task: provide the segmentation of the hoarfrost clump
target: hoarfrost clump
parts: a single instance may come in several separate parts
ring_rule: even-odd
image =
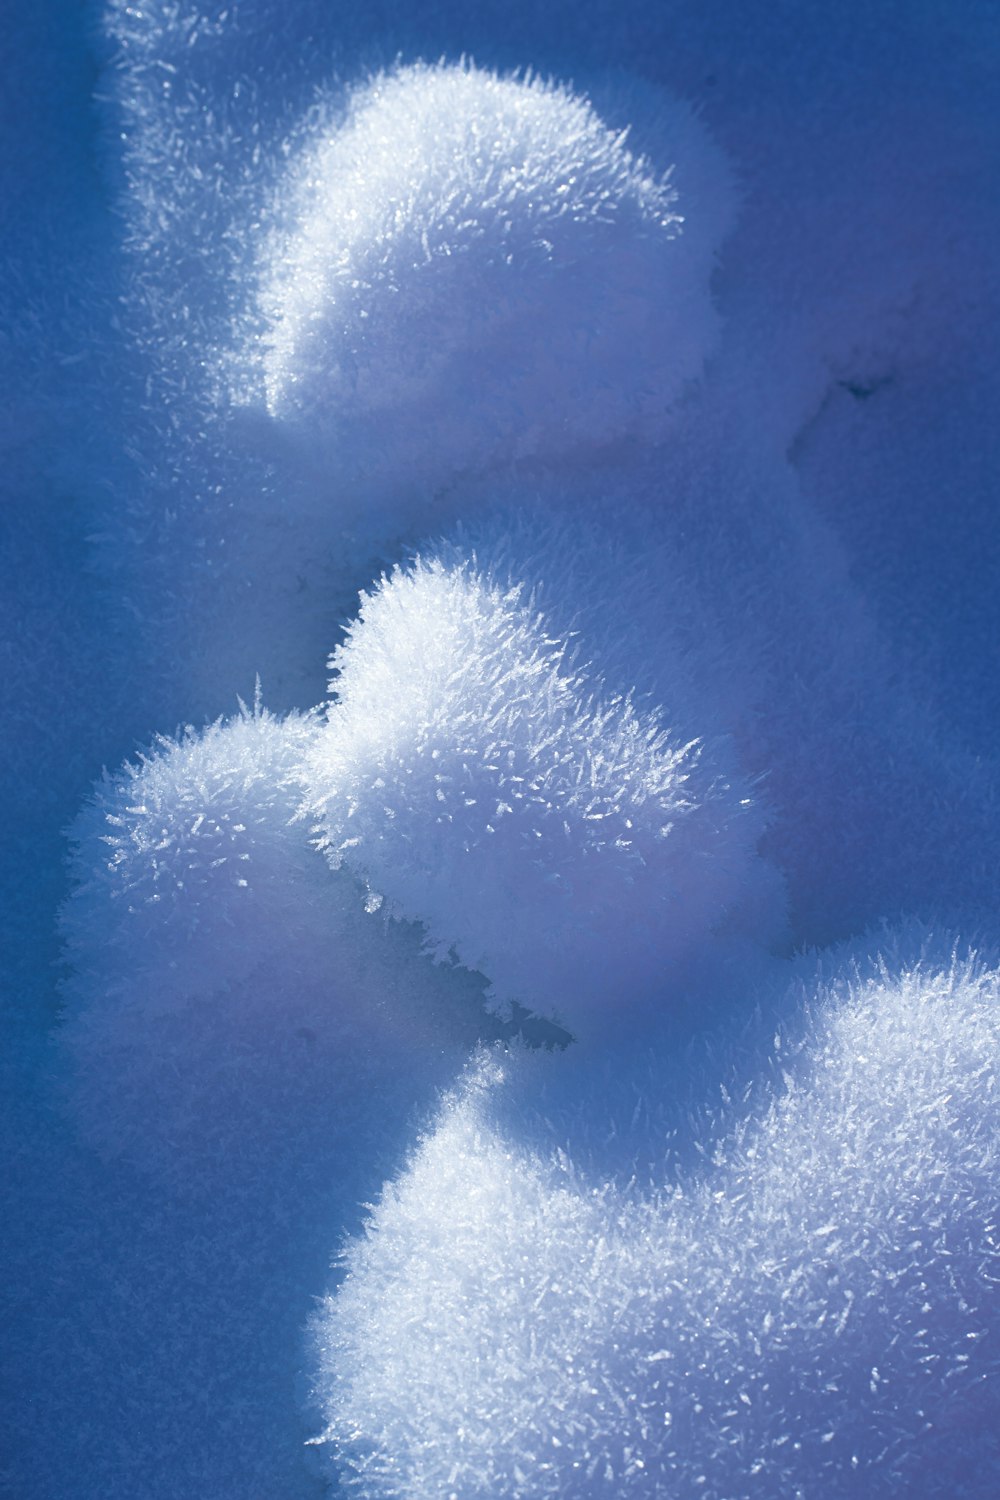
[[[399,1075],[412,1064],[413,1049],[433,1050],[446,1079],[475,1040],[484,1013],[481,978],[434,966],[421,950],[422,934],[398,923],[381,933],[364,912],[361,895],[347,873],[332,873],[295,817],[302,795],[302,763],[321,726],[313,714],[278,719],[259,707],[197,733],[190,729],[107,782],[74,827],[77,890],[63,915],[68,955],[75,972],[66,988],[68,1095],[74,1116],[101,1150],[130,1157],[192,1191],[217,1186],[217,1173],[258,1172],[263,1193],[270,1191],[268,1162],[288,1157],[287,1170],[342,1175],[348,1139],[366,1162],[362,1141],[382,1137],[370,1104],[389,1087],[406,1097]]]
[[[493,480],[473,492],[470,516],[433,545],[432,554],[448,567],[462,567],[470,559],[503,590],[523,588],[526,579],[550,634],[578,645],[593,672],[609,683],[628,684],[636,704],[666,705],[674,722],[696,724],[699,737],[712,742],[715,765],[735,775],[739,757],[732,731],[747,714],[747,702],[762,674],[757,660],[747,647],[748,626],[731,620],[732,599],[722,609],[676,535],[688,498],[655,490],[647,475],[632,464],[613,474],[604,469],[588,477],[549,476],[500,484]]]
[[[465,469],[480,470],[500,458],[573,454],[631,435],[659,436],[667,407],[700,368],[717,326],[708,288],[715,250],[730,218],[732,197],[725,167],[688,106],[659,97],[651,134],[667,155],[657,165],[628,148],[628,131],[609,129],[586,99],[535,76],[503,76],[462,63],[412,66],[377,76],[333,107],[302,150],[297,182],[266,261],[262,292],[267,402],[317,469],[335,463],[345,485],[441,481]]]
[[[406,546],[452,522],[463,505],[456,484],[463,472],[531,456],[574,459],[620,437],[657,434],[675,397],[696,374],[718,324],[708,291],[715,249],[730,223],[733,196],[726,166],[691,109],[651,86],[621,81],[609,89],[604,115],[640,129],[641,151],[564,86],[452,64],[401,67],[348,89],[331,81],[331,56],[302,38],[330,31],[322,4],[311,22],[240,8],[209,18],[193,0],[145,8],[110,0],[106,20],[114,55],[106,80],[125,243],[119,261],[122,323],[103,329],[108,378],[99,381],[101,422],[86,408],[97,553],[137,617],[155,673],[141,678],[147,723],[212,713],[234,686],[261,672],[282,709],[305,706],[321,694],[325,646],[360,586]]]
[[[103,783],[72,829],[77,890],[64,915],[64,928],[78,973],[101,972],[107,996],[119,995],[123,985],[141,985],[148,1009],[214,990],[220,982],[243,979],[277,943],[296,941],[308,923],[324,873],[292,821],[301,795],[301,763],[320,726],[315,715],[293,715],[281,720],[259,707],[199,732],[189,728],[175,741],[160,739],[154,752]]]
[[[345,1280],[317,1318],[318,1394],[335,1452],[373,1498],[560,1496],[562,1500],[697,1494],[717,1500],[772,1500],[774,1496],[920,1495],[994,1494],[998,1459],[996,1210],[1000,1137],[1000,973],[955,959],[838,980],[780,1028],[759,1073],[769,1080],[750,1109],[730,1102],[702,1142],[702,1169],[686,1180],[662,1165],[658,1187],[639,1186],[628,1171],[603,1175],[593,1149],[582,1169],[565,1153],[565,1117],[551,1120],[520,1091],[516,1126],[504,1109],[504,1069],[518,1095],[518,1062],[484,1061],[449,1099],[403,1175],[385,1189],[366,1234],[347,1251]],[[608,1106],[599,1090],[575,1103],[581,1113],[629,1103],[634,1151],[669,1154],[669,1142],[645,1135],[664,1109],[632,1071],[619,1074]],[[667,1103],[685,1088],[675,1070],[666,1085]]]
[[[662,987],[664,966],[677,965],[745,903],[768,908],[774,881],[754,850],[763,820],[746,784],[729,772],[725,745],[701,744],[587,672],[565,639],[552,635],[526,586],[499,582],[472,562],[447,564],[430,555],[362,597],[361,614],[332,658],[336,703],[308,755],[309,805],[330,860],[368,882],[370,904],[425,924],[432,946],[489,977],[498,1003],[515,1001],[558,1017],[575,1032],[612,1024],[621,1005],[637,1005]]]

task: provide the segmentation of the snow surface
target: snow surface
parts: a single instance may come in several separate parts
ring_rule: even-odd
[[[749,903],[760,942],[781,931],[781,899],[767,900],[775,881],[754,850],[763,825],[745,782],[725,776],[724,759],[631,703],[623,687],[586,674],[523,586],[506,584],[466,563],[449,566],[433,558],[394,575],[363,600],[358,619],[333,658],[335,699],[325,727],[307,754],[308,804],[331,862],[365,879],[372,904],[423,923],[430,943],[490,979],[493,1002],[551,1012],[576,1035],[621,1025],[622,1010],[664,994],[666,969],[688,956]]]
[[[996,1343],[997,554],[997,11],[983,0],[792,7],[755,0],[428,4],[172,0],[47,0],[6,17],[0,97],[0,487],[0,646],[5,673],[6,838],[0,859],[5,1173],[3,1493],[29,1500],[316,1497],[353,1486],[370,1495],[612,1494],[993,1496],[998,1488]]]
[[[666,99],[655,118],[660,166],[628,149],[628,132],[608,128],[585,99],[537,77],[500,77],[465,63],[448,67],[416,66],[381,75],[332,106],[301,147],[263,275],[263,366],[268,409],[291,429],[309,467],[334,469],[355,498],[400,504],[400,474],[424,489],[511,458],[574,455],[634,437],[652,441],[665,432],[669,408],[687,381],[699,374],[718,322],[707,288],[714,252],[731,218],[731,192],[722,161],[687,107]]]
[[[997,1284],[996,1197],[1000,975],[976,962],[956,959],[822,985],[803,1015],[781,1016],[773,1040],[741,1036],[738,1080],[728,1079],[712,1134],[694,1127],[704,1162],[685,1177],[663,1149],[684,1085],[669,1060],[642,1068],[639,1110],[635,1078],[620,1066],[579,1080],[576,1110],[555,1112],[531,1063],[480,1061],[448,1101],[401,1178],[389,1185],[346,1260],[346,1280],[316,1319],[321,1399],[330,1423],[326,1435],[360,1476],[364,1493],[389,1496],[709,1496],[729,1500],[776,1495],[955,1495],[996,1467]],[[636,1156],[664,1154],[651,1182],[607,1171],[598,1141],[615,1133],[615,1112]],[[517,1100],[493,1107],[509,1068]],[[745,1102],[751,1067],[767,1081]]]

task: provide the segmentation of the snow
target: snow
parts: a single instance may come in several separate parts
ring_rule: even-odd
[[[555,635],[524,582],[512,586],[474,568],[430,558],[395,574],[363,600],[359,617],[333,658],[335,701],[308,760],[308,802],[332,865],[352,870],[393,914],[421,921],[431,945],[488,977],[494,1002],[552,1014],[575,1034],[621,1025],[623,1009],[652,1000],[665,986],[665,972],[695,951],[747,902],[754,907],[759,942],[781,929],[781,899],[774,900],[769,933],[764,910],[776,881],[755,853],[762,824],[746,782],[726,775],[724,746],[714,751],[652,712],[635,709],[625,682],[607,683],[584,667],[586,644]]]
[[[0,656],[4,669],[5,841],[0,863],[5,1159],[5,1437],[1,1487],[25,1499],[383,1495],[842,1494],[960,1496],[996,1493],[996,728],[996,73],[1000,24],[988,4],[791,7],[717,0],[371,5],[349,15],[318,0],[111,0],[88,9],[50,0],[10,16],[0,68],[0,369]]]
[[[480,471],[510,458],[551,457],[663,433],[670,405],[702,367],[718,323],[707,290],[715,250],[732,216],[727,171],[689,109],[668,97],[656,103],[657,161],[630,151],[627,132],[608,128],[585,98],[533,76],[507,77],[462,63],[448,67],[417,65],[380,75],[329,106],[302,144],[286,190],[292,206],[275,205],[281,227],[265,257],[263,367],[268,409],[290,427],[310,469],[330,468],[351,497],[401,505],[400,476],[428,490],[465,471]]]
[[[704,1158],[690,1174],[679,1173],[665,1144],[686,1086],[669,1062],[605,1069],[579,1080],[575,1111],[554,1112],[537,1060],[482,1058],[446,1102],[403,1174],[387,1187],[346,1259],[344,1280],[314,1321],[325,1438],[372,1496],[648,1496],[697,1493],[731,1500],[787,1494],[952,1495],[996,1468],[996,1433],[985,1414],[994,1408],[997,1251],[994,1224],[1000,979],[978,959],[933,959],[852,979],[848,953],[837,978],[778,1002],[774,1040],[738,1034],[738,1075],[699,1143]],[[599,1142],[634,1104],[627,1148],[658,1161],[646,1182],[626,1168],[610,1172]],[[765,1080],[748,1105],[735,1103],[756,1073]],[[586,1113],[590,1136],[581,1162],[574,1148]]]

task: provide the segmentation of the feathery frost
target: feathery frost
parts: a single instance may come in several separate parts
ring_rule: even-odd
[[[504,1086],[457,1101],[379,1210],[375,1240],[354,1259],[359,1296],[344,1292],[330,1334],[346,1352],[329,1415],[376,1494],[716,1495],[771,1500],[996,1496],[995,1294],[995,979],[957,966],[839,988],[770,1055],[734,1019],[768,953],[732,932],[768,934],[754,808],[727,819],[744,780],[768,802],[762,848],[787,879],[795,940],[828,942],[882,915],[947,906],[962,930],[995,929],[997,893],[997,400],[996,6],[875,7],[592,0],[582,6],[248,0],[51,0],[6,8],[1,240],[5,625],[5,1006],[22,1018],[3,1046],[10,1429],[2,1476],[18,1499],[314,1496],[295,1396],[302,1323],[334,1242],[355,1227],[438,1088],[453,1085],[477,1037],[497,1035],[477,976],[422,955],[420,928],[364,912],[367,860],[399,874],[386,906],[426,911],[434,943],[497,959],[499,983],[552,1007],[581,1024],[634,1007],[603,1045],[513,1061]],[[78,824],[64,1037],[72,1121],[46,1090],[56,968],[48,923],[63,888],[56,843],[87,782],[153,726],[211,716],[259,671],[283,712],[321,699],[326,655],[361,586],[460,516],[474,530],[485,490],[509,509],[564,499],[549,539],[500,531],[436,558],[544,620],[510,664],[518,709],[499,676],[482,696],[521,755],[533,715],[546,734],[543,823],[524,788],[492,835],[401,739],[391,806],[341,746],[366,836],[332,872],[295,821],[306,751],[330,740],[320,719],[256,715],[162,744],[103,790]],[[733,201],[724,165],[694,115],[660,88],[699,97],[745,188],[740,224],[713,284],[725,322],[718,344],[708,281]],[[450,63],[365,74],[377,59],[452,56],[460,45],[495,64],[540,58],[589,92]],[[731,1013],[743,1059],[734,1069],[677,1045],[708,1006]],[[709,1131],[688,1119],[732,1072],[762,1081]],[[412,682],[387,670],[382,731],[337,726],[361,746],[395,734]],[[481,657],[472,656],[470,726],[445,680],[446,711],[477,746]],[[595,489],[615,545],[575,529]],[[591,821],[570,765],[590,770],[604,818]],[[422,839],[451,884],[418,890]],[[694,974],[666,963],[691,923]],[[663,1004],[639,1014],[635,994],[663,975]],[[416,662],[412,745],[429,709]],[[657,796],[673,809],[670,837],[657,838]],[[578,974],[600,942],[609,972]]]
[[[636,700],[664,705],[672,722],[711,744],[727,775],[748,780],[769,813],[760,850],[787,878],[791,935],[799,944],[827,944],[881,921],[950,912],[979,927],[996,909],[1000,868],[995,765],[964,750],[890,652],[876,612],[854,583],[849,561],[831,527],[808,509],[790,466],[762,452],[749,433],[722,421],[700,395],[685,404],[685,438],[637,461],[582,473],[487,481],[474,491],[466,522],[435,550],[449,565],[473,554],[502,581],[528,578],[538,589],[550,634],[572,633],[606,682],[636,689]]]
[[[122,329],[113,336],[128,350],[102,386],[103,431],[128,433],[126,450],[101,444],[93,491],[100,556],[134,606],[157,677],[143,684],[153,722],[215,712],[218,703],[260,671],[281,708],[303,707],[320,696],[325,646],[358,589],[407,543],[451,524],[462,505],[457,476],[521,457],[572,458],[625,436],[658,435],[674,398],[699,371],[718,324],[708,289],[716,248],[730,222],[733,196],[725,163],[690,108],[652,86],[618,82],[601,102],[608,118],[637,125],[642,151],[565,86],[453,64],[403,66],[345,89],[303,43],[295,16],[247,5],[210,17],[192,0],[138,7],[116,0],[109,6],[111,134],[121,147]],[[243,64],[267,39],[266,75],[251,83]]]
[[[586,99],[535,76],[502,76],[464,63],[413,66],[378,75],[330,110],[305,146],[262,279],[267,402],[317,467],[333,462],[353,485],[413,477],[432,483],[464,469],[481,470],[500,457],[565,454],[632,435],[656,436],[685,381],[698,374],[717,324],[707,291],[715,248],[729,221],[731,196],[723,165],[688,106],[660,98],[654,136],[668,155],[656,164],[629,149],[626,131],[609,129]],[[688,182],[699,211],[689,223],[685,193]]]
[[[362,600],[360,615],[332,659],[336,703],[307,757],[310,807],[329,858],[368,883],[370,904],[423,923],[435,948],[489,977],[497,1003],[515,1001],[558,1017],[574,1031],[612,1022],[619,1007],[643,1000],[661,985],[664,966],[682,959],[769,877],[754,851],[762,820],[745,784],[723,773],[725,752],[665,728],[660,716],[617,694],[579,663],[564,638],[554,636],[525,586],[499,582],[472,563],[446,562],[431,556],[396,572]]]
[[[516,1127],[504,1115],[504,1091],[519,1092],[518,1065],[484,1060],[449,1100],[403,1175],[387,1187],[362,1238],[346,1254],[347,1277],[317,1319],[318,1397],[330,1425],[325,1435],[369,1496],[408,1500],[535,1495],[571,1500],[674,1494],[724,1500],[841,1497],[993,1495],[997,1471],[998,1202],[1000,974],[955,960],[837,980],[798,1016],[801,993],[758,1066],[771,1079],[750,1109],[730,1102],[701,1142],[702,1168],[686,1181],[668,1167],[669,1141],[648,1123],[665,1113],[655,1083],[619,1067],[576,1104],[580,1114],[624,1108],[636,1156],[661,1151],[660,1184],[640,1187],[628,1171],[602,1175],[598,1153],[581,1169],[563,1147],[567,1122],[522,1096]],[[686,1089],[676,1069],[659,1083],[667,1098]],[[541,1062],[525,1062],[532,1087]]]
[[[319,725],[312,715],[294,715],[282,720],[259,708],[198,732],[188,728],[177,741],[160,739],[155,751],[102,784],[72,830],[77,889],[64,914],[64,927],[76,968],[82,973],[101,972],[107,993],[119,994],[122,986],[141,984],[146,1008],[213,991],[221,981],[244,978],[269,950],[300,940],[316,899],[316,877],[324,874],[292,820],[301,795],[300,766]]]
[[[271,1192],[267,1163],[287,1157],[285,1172],[346,1174],[347,1141],[370,1164],[360,1142],[379,1136],[370,1101],[394,1089],[405,1114],[411,1091],[400,1082],[416,1051],[434,1050],[446,1078],[478,1036],[498,1033],[483,1017],[482,981],[457,970],[435,966],[421,951],[422,935],[404,924],[373,923],[350,876],[331,872],[294,816],[302,796],[302,761],[320,726],[312,715],[275,718],[260,707],[196,733],[191,729],[106,783],[74,829],[79,886],[63,916],[68,955],[74,966],[64,1035],[71,1072],[69,1095],[74,1115],[101,1150],[136,1159],[189,1190],[218,1188],[218,1172],[258,1172],[261,1192]],[[394,1115],[383,1097],[377,1111],[387,1120]]]

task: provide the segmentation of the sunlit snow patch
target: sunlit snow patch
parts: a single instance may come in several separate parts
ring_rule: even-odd
[[[526,586],[499,580],[470,562],[444,562],[431,554],[363,596],[360,616],[333,657],[335,701],[322,732],[308,751],[308,803],[331,861],[369,883],[373,907],[384,900],[391,914],[422,922],[435,949],[488,976],[494,999],[554,1014],[578,1036],[618,1024],[621,1013],[662,989],[665,969],[684,961],[747,899],[767,906],[775,882],[755,851],[763,820],[746,784],[730,772],[724,745],[704,744],[601,679],[548,624]]]
[[[318,1398],[329,1423],[326,1438],[372,1498],[549,1496],[575,1500],[697,1495],[722,1500],[807,1496],[993,1496],[997,1470],[997,1202],[1000,1134],[1000,977],[968,961],[947,961],[838,981],[741,1066],[742,1078],[769,1077],[750,1109],[729,1100],[713,1131],[702,1131],[702,1165],[687,1182],[669,1164],[671,1142],[655,1125],[675,1114],[673,1094],[686,1092],[682,1070],[637,1054],[634,1071],[610,1071],[565,1117],[531,1105],[539,1062],[530,1060],[526,1090],[515,1058],[498,1098],[488,1060],[450,1100],[404,1174],[385,1189],[366,1234],[349,1248],[344,1283],[317,1320]],[[617,1113],[637,1157],[662,1155],[658,1179],[646,1186],[626,1171],[601,1172],[601,1138],[620,1155],[612,1123]],[[513,1087],[521,1108],[504,1116],[504,1095]],[[576,1162],[576,1145],[582,1121],[590,1149]]]
[[[698,374],[716,328],[708,286],[715,250],[730,218],[731,195],[725,166],[687,105],[659,99],[653,136],[667,154],[656,164],[629,148],[628,131],[608,127],[585,98],[533,76],[502,76],[465,64],[403,67],[361,86],[307,138],[268,250],[262,280],[267,405],[295,437],[305,461],[355,483],[432,481],[518,455],[552,455],[608,443],[627,434],[656,435],[685,381]]]

